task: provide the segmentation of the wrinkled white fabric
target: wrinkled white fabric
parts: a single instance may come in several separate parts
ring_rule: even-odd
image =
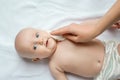
[[[120,56],[118,52],[118,46],[120,43],[120,42],[116,41],[107,41],[109,42],[104,42],[105,48],[105,55],[104,60],[103,67],[100,73],[94,80],[115,80],[120,79],[119,76],[120,78]]]

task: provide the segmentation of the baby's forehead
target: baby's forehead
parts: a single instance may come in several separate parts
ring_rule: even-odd
[[[37,31],[34,29],[24,29],[20,31],[17,35],[15,41],[15,45],[18,52],[22,52],[21,51],[24,53],[25,52],[32,52],[30,51],[32,48],[31,44],[33,44],[31,42],[32,38],[31,34],[32,35]]]
[[[28,43],[32,38],[32,37],[36,31],[33,29],[31,29],[27,28],[29,29],[24,29],[19,32],[16,39],[17,44],[19,44],[23,45],[24,43],[24,45]]]
[[[29,36],[37,32],[37,30],[32,28],[26,28],[28,29],[24,29],[20,31],[18,35],[21,37],[24,37],[29,35]]]
[[[24,29],[20,32],[25,33],[32,33],[37,32],[37,29],[29,28],[25,29]]]
[[[26,28],[28,29],[24,29],[20,32],[23,32],[23,34],[33,34],[38,32],[42,33],[46,32],[44,30],[32,28]]]

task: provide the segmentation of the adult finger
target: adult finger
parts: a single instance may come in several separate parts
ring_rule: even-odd
[[[65,34],[67,35],[63,35],[65,38],[70,40],[74,42],[79,42],[78,37],[79,36],[73,35]]]
[[[60,28],[51,32],[49,32],[53,35],[61,35],[66,34],[70,32],[69,30],[70,30],[68,26],[66,26],[61,28]]]

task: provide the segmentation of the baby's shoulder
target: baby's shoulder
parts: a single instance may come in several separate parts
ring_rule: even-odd
[[[64,55],[66,54],[61,52],[60,54],[60,51],[56,53],[51,57],[49,64],[49,65],[53,66],[53,65],[58,67],[62,67],[63,65],[68,63],[69,59],[68,61],[68,56]]]
[[[50,60],[49,65],[49,66],[51,70],[55,69],[59,70],[57,69],[61,69],[60,66],[61,65],[54,60]]]
[[[49,65],[50,66],[58,66],[59,63],[58,60],[57,56],[55,54],[50,58]]]

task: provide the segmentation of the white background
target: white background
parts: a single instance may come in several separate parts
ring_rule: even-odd
[[[0,0],[0,80],[54,80],[50,72],[47,64],[48,62],[47,60],[35,63],[32,62],[28,60],[25,60],[19,57],[16,52],[14,48],[14,40],[16,35],[22,28],[29,27],[33,27],[48,30],[50,30],[58,28],[74,22],[77,23],[79,23],[87,19],[99,17],[103,16],[110,7],[114,4],[115,0]],[[120,40],[119,34],[120,36],[120,32],[119,30],[111,29],[109,30],[107,30],[97,38],[104,40]],[[72,75],[68,75],[69,80],[86,80],[86,79],[76,76]]]

